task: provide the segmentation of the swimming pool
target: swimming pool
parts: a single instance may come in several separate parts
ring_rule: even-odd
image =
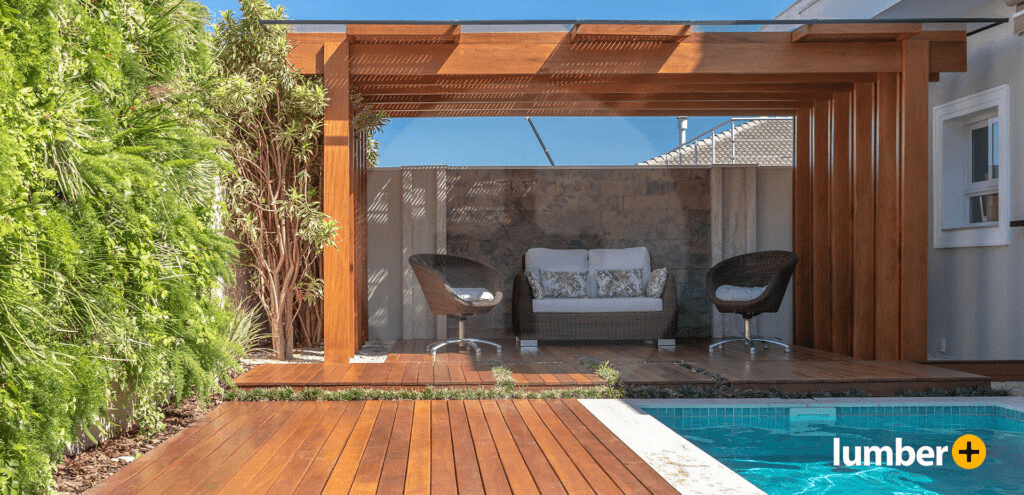
[[[1018,398],[1003,402],[986,400],[918,399],[867,404],[864,400],[809,400],[805,401],[731,404],[719,402],[702,406],[688,401],[673,401],[672,405],[657,401],[635,401],[637,406],[769,494],[929,493],[958,493],[1019,494],[1024,488],[1024,408]],[[972,434],[983,440],[987,451],[980,466],[969,470],[959,467],[952,453],[954,442],[964,434]]]

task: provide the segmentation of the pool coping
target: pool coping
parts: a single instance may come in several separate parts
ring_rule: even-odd
[[[633,400],[607,399],[577,399],[581,404],[678,491],[689,494],[766,494],[750,482],[637,406],[632,404]]]
[[[1024,413],[1024,397],[863,397],[859,398],[759,399],[578,399],[582,404],[632,450],[681,493],[706,494],[765,494],[763,491],[648,413],[642,408],[675,407],[802,407],[811,408],[829,405],[866,406],[925,406],[946,405],[998,406]]]

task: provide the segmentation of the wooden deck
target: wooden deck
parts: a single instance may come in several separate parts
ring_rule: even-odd
[[[534,351],[521,350],[511,341],[503,342],[504,352],[499,356],[487,349],[478,362],[465,352],[442,352],[434,362],[426,348],[430,341],[409,340],[396,343],[385,363],[363,364],[285,364],[261,365],[235,380],[239,388],[291,386],[296,388],[319,387],[331,389],[358,387],[387,388],[460,387],[494,386],[491,367],[499,363],[510,368],[518,385],[531,389],[541,389],[599,385],[605,382],[591,371],[594,363],[607,362],[621,373],[623,382],[637,385],[676,386],[712,386],[720,376],[738,388],[763,390],[776,389],[791,392],[840,392],[855,389],[875,394],[888,394],[899,390],[950,389],[991,385],[988,377],[949,369],[909,362],[860,360],[812,349],[797,347],[788,355],[776,347],[751,356],[742,344],[733,344],[709,354],[706,341],[666,349],[644,344],[614,345],[542,345]],[[696,372],[684,367],[683,363],[706,371]]]
[[[233,402],[220,405],[198,424],[188,428],[100,484],[89,493],[97,495],[126,494],[182,494],[421,493],[675,493],[675,489],[575,400],[517,400],[513,401],[365,401],[343,402]]]

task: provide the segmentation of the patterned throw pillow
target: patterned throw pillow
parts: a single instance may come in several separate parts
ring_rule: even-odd
[[[525,274],[531,290],[534,299],[544,299],[545,295],[538,271],[527,271]]]
[[[664,291],[667,279],[667,268],[657,268],[659,269],[652,270],[648,284],[645,291],[645,295],[648,297],[661,297]]]
[[[540,275],[541,281],[544,291],[545,297],[556,298],[582,298],[586,297],[586,286],[587,272],[551,272],[540,270]]]
[[[644,289],[642,285],[642,269],[633,269],[631,270],[597,270],[595,274],[596,275],[597,297],[604,298],[641,297],[644,293]]]

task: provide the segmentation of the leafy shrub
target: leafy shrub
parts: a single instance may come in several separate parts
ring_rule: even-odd
[[[132,420],[152,429],[160,425],[158,404],[212,391],[242,349],[228,340],[232,314],[215,294],[234,254],[232,243],[217,231],[215,205],[218,176],[232,172],[216,154],[217,142],[210,138],[200,95],[210,76],[211,46],[205,27],[207,10],[196,2],[167,0],[112,0],[93,2],[49,0],[8,0],[0,8],[0,492],[37,493],[52,490],[51,464],[91,426],[105,428],[107,414],[123,392],[133,396]]]

